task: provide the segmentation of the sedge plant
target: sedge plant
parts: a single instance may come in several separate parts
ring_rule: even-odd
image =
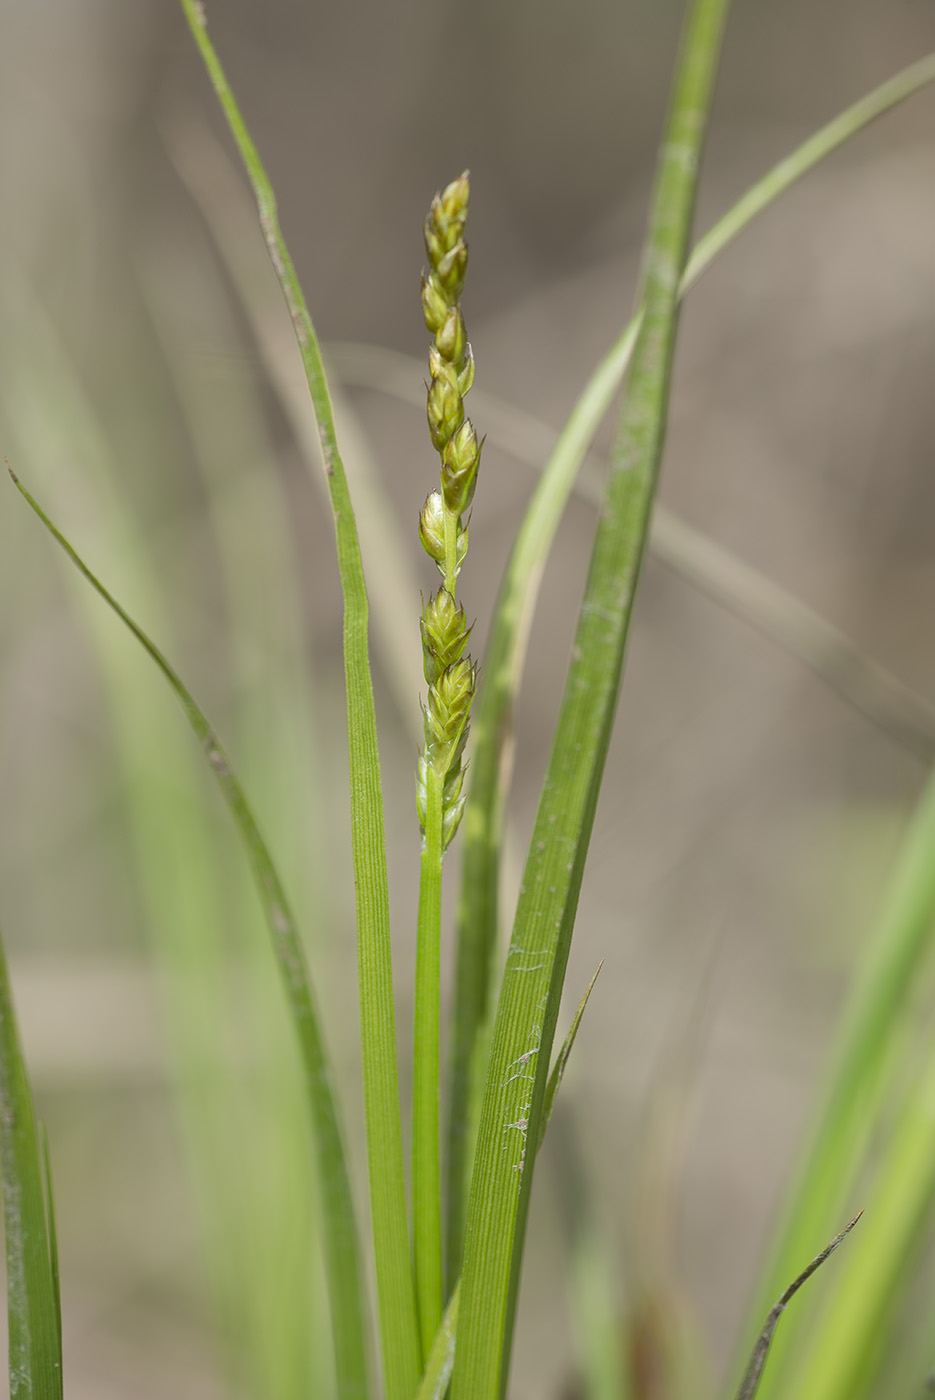
[[[435,196],[426,220],[422,312],[431,337],[426,417],[441,476],[419,513],[419,539],[442,579],[418,614],[426,686],[415,810],[422,833],[414,1006],[410,1229],[405,1180],[382,793],[369,648],[369,604],[359,537],[318,339],[279,224],[273,190],[195,0],[180,2],[253,188],[262,232],[295,333],[316,419],[341,581],[364,1100],[371,1226],[365,1233],[354,1205],[337,1083],[292,902],[246,792],[216,732],[174,666],[84,560],[24,484],[19,491],[70,559],[147,652],[176,696],[235,823],[254,877],[299,1050],[313,1147],[317,1205],[329,1302],[335,1387],[339,1400],[442,1400],[498,1400],[506,1394],[534,1166],[594,981],[588,988],[554,1061],[552,1053],[584,868],[614,719],[662,461],[681,300],[705,267],[762,209],[836,146],[935,76],[935,60],[927,58],[842,115],[762,180],[690,254],[690,235],[706,127],[729,6],[728,0],[690,0],[649,220],[637,314],[587,385],[545,468],[506,572],[483,667],[466,654],[471,628],[457,592],[482,447],[464,405],[475,371],[461,306],[467,265],[468,176],[461,175]],[[931,795],[924,800],[831,1065],[825,1112],[790,1198],[784,1229],[755,1307],[752,1357],[739,1371],[741,1400],[757,1392],[777,1321],[798,1288],[842,1241],[840,1210],[866,1163],[881,1208],[862,1276],[802,1346],[795,1393],[817,1400],[869,1397],[875,1361],[849,1319],[869,1338],[906,1278],[933,1179],[928,1094],[904,1096],[903,1109],[884,1122],[883,1107],[907,1065],[906,1005],[926,974],[935,920]],[[538,578],[590,442],[626,371],[628,376],[564,694],[503,967],[497,967],[500,855],[509,783],[509,716],[518,686]],[[33,1114],[3,965],[0,961],[0,1124],[11,1336],[11,1394],[55,1399],[61,1392],[61,1323],[48,1165]],[[441,959],[443,858],[462,825],[465,842],[449,1075],[442,1094]],[[363,1280],[365,1255],[374,1265],[381,1375],[377,1383],[370,1367],[371,1325]],[[887,1134],[882,1155],[868,1156],[879,1129]],[[467,763],[471,713],[476,708],[473,756]],[[787,1370],[775,1367],[777,1398]]]

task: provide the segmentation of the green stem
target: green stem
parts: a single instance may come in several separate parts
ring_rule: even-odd
[[[294,328],[316,416],[324,468],[332,502],[339,572],[344,602],[344,651],[349,753],[353,865],[356,889],[361,1040],[372,1221],[386,1400],[411,1400],[419,1379],[419,1341],[408,1234],[400,1109],[382,788],[368,643],[369,608],[353,508],[335,433],[333,414],[318,341],[292,260],[280,229],[274,192],[208,35],[202,7],[194,0],[180,2],[239,151],[256,197],[260,225]]]
[[[421,857],[415,981],[412,1134],[412,1195],[415,1283],[422,1354],[428,1356],[442,1316],[442,1290],[439,1093],[441,891],[443,855],[443,776],[430,761],[427,765],[424,833]]]

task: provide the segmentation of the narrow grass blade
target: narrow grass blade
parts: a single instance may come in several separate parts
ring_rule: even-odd
[[[32,509],[86,579],[133,634],[158,667],[175,694],[215,776],[246,849],[272,940],[302,1054],[311,1114],[321,1196],[325,1251],[340,1396],[364,1397],[369,1393],[366,1375],[366,1326],[351,1189],[332,1087],[333,1077],[325,1048],[296,925],[283,888],[242,787],[211,726],[164,655],[98,579],[11,470],[15,484]]]
[[[753,1400],[758,1388],[760,1379],[778,1322],[791,1299],[799,1289],[838,1247],[858,1222],[863,1212],[861,1211],[810,1263],[783,1292],[771,1310],[757,1339],[747,1368],[738,1390],[736,1400]]]
[[[353,860],[357,895],[362,1057],[374,1243],[386,1400],[410,1400],[416,1389],[421,1367],[407,1220],[393,994],[383,803],[368,642],[368,602],[353,509],[335,434],[332,410],[317,338],[289,252],[279,228],[274,192],[208,35],[203,9],[193,0],[180,2],[238,148],[257,201],[260,224],[293,323],[315,411],[334,517],[339,572],[344,600],[344,647],[349,741]]]
[[[607,353],[578,400],[534,492],[505,573],[489,637],[475,709],[471,783],[465,818],[456,961],[455,1020],[452,1039],[447,1139],[447,1255],[450,1280],[461,1254],[468,1169],[469,1106],[476,1091],[471,1068],[480,1060],[476,1049],[489,1013],[490,968],[496,941],[497,899],[505,791],[509,781],[511,744],[510,725],[541,575],[564,508],[597,427],[611,405],[630,360],[640,324],[638,315]],[[771,170],[699,241],[682,275],[678,295],[683,296],[731,241],[791,185],[867,125],[935,79],[935,53],[905,69],[839,115]],[[477,390],[475,402],[492,432],[507,431],[515,447],[535,437],[539,451],[543,439],[528,422],[517,436],[514,419]],[[931,742],[927,716],[897,694],[893,727],[909,735],[916,748],[927,749]],[[657,532],[658,548],[670,561],[686,558],[685,539],[661,515]],[[790,635],[810,639],[804,658],[813,664],[822,657],[830,636],[800,627]],[[898,687],[872,684],[856,687],[871,705],[889,715],[885,702]],[[829,659],[841,685],[851,676],[852,648],[832,648]],[[697,549],[686,567],[700,568]],[[789,639],[789,627],[770,633]],[[751,592],[747,588],[744,604],[751,611]]]
[[[62,1393],[61,1317],[53,1214],[51,1208],[51,1181],[34,1115],[32,1098],[15,1017],[3,943],[0,938],[0,1179],[2,1187],[8,1309],[10,1400],[60,1400]]]
[[[320,468],[320,443],[305,376],[296,356],[292,334],[281,313],[281,299],[268,262],[255,237],[255,210],[237,169],[206,124],[193,116],[184,122],[175,120],[164,124],[165,140],[175,168],[203,216],[244,311],[271,386],[277,396],[314,483],[326,495],[329,486]],[[419,597],[419,580],[378,466],[353,408],[332,388],[332,400],[342,454],[352,489],[361,551],[371,577],[379,578],[380,585],[371,598],[375,652],[395,702],[398,716],[417,747],[423,742],[422,721],[412,698],[421,683],[421,654],[417,630],[411,626],[412,599]],[[415,361],[420,408],[424,411],[424,363]]]
[[[874,121],[935,80],[935,53],[930,53],[900,71],[847,108],[780,162],[735,204],[699,242],[690,257],[683,276],[682,293],[689,291],[724,248],[776,199],[835,150]]]
[[[894,1063],[907,1035],[907,1002],[935,939],[935,780],[932,776],[920,801],[901,848],[897,865],[872,933],[842,1022],[826,1083],[817,1109],[812,1139],[800,1162],[777,1232],[773,1259],[766,1270],[760,1296],[775,1295],[777,1278],[789,1277],[790,1261],[808,1252],[809,1242],[821,1237],[840,1202],[846,1198],[864,1164],[868,1146],[886,1104]],[[763,1384],[763,1397],[776,1393],[783,1370],[775,1364]],[[784,1356],[793,1339],[796,1328],[785,1328],[777,1350]]]
[[[470,787],[463,825],[462,869],[457,914],[454,1010],[449,1079],[446,1173],[446,1253],[449,1281],[460,1265],[466,1210],[470,1144],[470,1106],[480,1095],[485,1066],[479,1043],[485,1027],[489,1028],[492,963],[496,946],[500,872],[505,804],[512,754],[511,719],[525,657],[525,649],[543,568],[578,470],[592,438],[616,392],[635,343],[637,328],[634,322],[601,365],[577,403],[537,487],[516,540],[501,587],[480,673],[479,693],[474,708]]]
[[[531,1162],[520,1171],[523,1144],[505,1130],[518,1120],[520,1098],[508,1082],[510,1065],[535,1042],[538,1047],[536,1079],[525,1120],[534,1143],[544,1102],[546,1057],[550,1053],[582,877],[619,691],[625,646],[663,448],[678,311],[678,287],[687,254],[700,155],[728,5],[725,0],[698,0],[689,11],[647,236],[642,326],[637,342],[604,507],[595,542],[553,749],[530,845],[496,1017],[466,1226],[460,1326],[452,1384],[453,1400],[491,1400],[505,1393],[523,1243],[533,1171]]]
[[[459,1277],[454,1286],[441,1323],[429,1352],[425,1370],[416,1400],[443,1400],[453,1369],[461,1284]],[[545,1100],[536,1150],[541,1146],[555,1106],[556,1097],[580,1026],[584,1011],[603,964],[602,959],[578,1007],[551,1074]],[[522,1077],[530,1061],[525,1058],[518,1067],[518,1077]]]

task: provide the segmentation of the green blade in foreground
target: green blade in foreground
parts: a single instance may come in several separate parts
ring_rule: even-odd
[[[678,309],[678,287],[686,260],[702,142],[728,6],[727,0],[695,0],[688,17],[667,132],[664,137],[647,243],[643,322],[636,348],[603,512],[596,539],[553,750],[530,845],[494,1028],[466,1226],[459,1335],[452,1381],[452,1400],[494,1400],[505,1393],[533,1164],[520,1161],[525,1135],[507,1130],[523,1118],[535,1143],[546,1089],[545,1065],[551,1048],[581,881],[616,707],[627,634],[663,448]],[[527,1108],[524,1085],[508,1083],[511,1063],[535,1049],[536,1079]]]
[[[480,689],[475,705],[470,789],[464,820],[461,891],[459,897],[454,1008],[447,1134],[447,1265],[450,1286],[460,1267],[470,1146],[469,1108],[480,1088],[472,1079],[485,1071],[478,1045],[487,1021],[491,966],[497,935],[499,865],[511,742],[510,725],[524,661],[526,642],[545,562],[580,467],[600,423],[610,407],[631,358],[639,326],[637,316],[609,350],[581,394],[554,448],[533,494],[509,560],[500,591],[482,667]],[[903,69],[841,113],[770,170],[698,242],[683,272],[678,295],[684,296],[723,251],[769,205],[829,155],[872,122],[935,80],[935,53]],[[498,406],[490,404],[482,411],[493,421]],[[475,389],[477,405],[484,401],[483,391]],[[676,543],[668,539],[670,561]]]
[[[3,945],[0,938],[0,1150],[8,1305],[10,1400],[61,1400],[63,1389],[57,1255],[54,1239],[54,1217],[51,1207],[51,1186],[34,1115],[30,1088],[20,1046]]]
[[[461,1284],[458,1278],[453,1288],[440,1325],[428,1354],[425,1371],[415,1400],[443,1400],[451,1377],[454,1361]],[[555,1062],[547,1088],[536,1148],[537,1153],[541,1146],[555,1106],[556,1097],[589,999],[603,964],[603,959],[594,974],[579,1004]],[[516,1066],[518,1078],[523,1078],[531,1060],[525,1058]]]
[[[293,334],[283,320],[280,291],[268,282],[269,260],[255,238],[255,206],[236,166],[206,122],[166,123],[163,132],[173,164],[204,219],[248,323],[271,388],[275,391],[313,484],[324,495],[328,485],[321,471],[318,432],[302,366],[296,362]],[[416,679],[421,676],[421,650],[418,630],[412,627],[412,600],[419,596],[420,577],[408,549],[409,540],[390,503],[391,482],[383,480],[359,418],[342,393],[335,393],[336,376],[330,374],[336,424],[353,496],[362,554],[372,577],[379,577],[380,586],[371,597],[375,658],[390,689],[399,717],[417,748],[425,739],[421,715],[413,703]],[[424,361],[418,360],[415,381],[419,388],[419,408],[424,411]]]
[[[410,1400],[417,1388],[421,1366],[407,1216],[394,1009],[383,799],[368,643],[369,608],[352,503],[336,438],[332,408],[318,342],[299,281],[279,225],[274,192],[207,32],[203,7],[195,0],[181,0],[182,8],[239,151],[257,201],[260,226],[292,320],[314,407],[334,519],[338,565],[344,603],[344,651],[349,753],[353,861],[357,907],[361,1040],[374,1251],[386,1400]]]
[[[244,843],[274,947],[302,1057],[309,1102],[321,1202],[325,1260],[331,1308],[339,1396],[363,1400],[369,1393],[366,1371],[367,1336],[356,1227],[347,1165],[332,1086],[333,1078],[294,917],[277,872],[242,787],[212,727],[165,656],[97,578],[30,493],[11,471],[13,481],[32,509],[86,579],[133,634],[154,661],[178,699],[208,761]]]

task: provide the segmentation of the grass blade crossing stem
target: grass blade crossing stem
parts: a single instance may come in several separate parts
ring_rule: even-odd
[[[416,1400],[443,1400],[451,1375],[454,1359],[461,1284],[459,1278],[453,1287],[440,1325],[427,1355],[426,1366]],[[603,964],[603,959],[594,974],[580,1002],[561,1047],[549,1079],[536,1147],[537,1152],[541,1148],[574,1043],[589,999]],[[517,1067],[517,1078],[523,1077],[531,1059],[524,1059]]]
[[[696,0],[689,12],[670,115],[663,146],[646,247],[642,326],[635,351],[603,513],[598,529],[555,740],[529,850],[495,1024],[467,1219],[459,1333],[452,1384],[453,1400],[492,1400],[505,1392],[532,1169],[520,1170],[523,1143],[505,1130],[522,1116],[535,1143],[545,1095],[545,1065],[552,1043],[578,897],[616,706],[627,634],[663,448],[678,311],[679,284],[687,256],[700,155],[728,5],[727,0]],[[537,1039],[536,1078],[527,1112],[520,1116],[516,1086],[507,1083],[510,1065]]]
[[[332,409],[318,342],[301,287],[279,225],[273,189],[209,37],[202,8],[193,0],[180,2],[238,148],[256,197],[261,229],[292,320],[315,411],[334,517],[339,572],[344,602],[344,651],[349,751],[353,859],[357,905],[361,1038],[373,1234],[386,1400],[412,1400],[421,1368],[407,1219],[400,1110],[382,788],[368,645],[368,601],[352,504],[336,438]]]
[[[473,1079],[485,1069],[477,1046],[487,1020],[491,961],[496,941],[499,868],[506,789],[509,779],[510,724],[541,575],[565,506],[595,432],[611,404],[629,364],[640,323],[638,314],[604,357],[581,394],[555,445],[542,450],[549,459],[530,501],[504,576],[483,662],[482,679],[475,707],[471,782],[466,811],[456,958],[455,1018],[452,1039],[447,1137],[447,1251],[450,1286],[461,1256],[467,1184],[469,1106],[480,1089]],[[903,69],[834,118],[770,170],[698,241],[684,270],[678,294],[684,297],[725,248],[784,192],[863,128],[935,80],[935,53]],[[915,746],[928,753],[927,717],[913,699],[875,676],[859,688],[858,700],[873,715],[892,695],[893,723],[900,734],[907,733]],[[812,625],[812,615],[800,608],[797,616],[809,665],[830,650],[847,677],[854,671],[854,650],[834,645],[838,638],[831,628]],[[534,421],[529,434],[514,432],[515,416],[478,389],[475,399],[494,437],[501,433],[514,443],[541,436]],[[685,558],[687,531],[660,519],[659,551],[669,563]],[[700,541],[685,564],[713,563],[717,596],[724,597],[724,556]],[[760,599],[774,620],[777,590],[764,582],[753,599],[749,586],[737,606],[750,615]],[[368,381],[398,393],[402,387],[384,359],[362,369]],[[753,572],[746,571],[741,580],[749,584]],[[787,626],[778,639],[790,637]]]

